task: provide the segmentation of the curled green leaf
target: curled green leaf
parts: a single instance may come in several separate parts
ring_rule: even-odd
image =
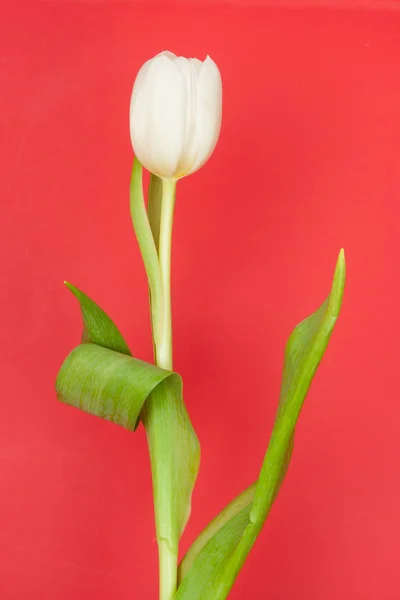
[[[132,431],[143,421],[148,439],[151,457],[163,456],[163,461],[152,460],[152,465],[155,501],[158,508],[156,516],[158,540],[174,552],[190,513],[191,497],[198,470],[200,455],[200,447],[187,413],[182,396],[182,381],[180,375],[132,357],[127,344],[116,326],[107,314],[83,292],[71,284],[66,284],[79,301],[84,325],[81,344],[68,355],[57,376],[56,391],[60,401],[120,425]],[[150,403],[158,418],[149,419],[147,407]]]
[[[136,429],[139,421],[139,416],[145,402],[154,389],[168,378],[171,380],[169,386],[175,396],[179,398],[182,392],[182,384],[180,375],[166,371],[148,363],[92,343],[86,343],[78,346],[68,355],[59,372],[56,382],[56,390],[58,399],[63,402],[76,407],[84,411],[123,426],[132,431]]]

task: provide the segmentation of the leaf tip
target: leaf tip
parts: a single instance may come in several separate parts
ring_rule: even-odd
[[[82,292],[72,284],[70,282],[66,281],[64,281],[64,284],[78,300],[82,296]]]
[[[337,275],[339,277],[344,280],[346,273],[346,266],[345,253],[344,248],[341,248],[338,255],[335,273],[335,279]]]
[[[343,248],[341,248],[337,259],[333,281],[330,297],[329,306],[329,310],[336,318],[339,314],[342,302],[346,278],[346,268],[345,253]]]

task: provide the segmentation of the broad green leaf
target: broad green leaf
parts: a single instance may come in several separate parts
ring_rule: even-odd
[[[130,351],[120,332],[107,314],[89,297],[70,283],[66,285],[79,301],[84,327],[81,344],[71,352],[63,364],[57,377],[56,390],[58,398],[63,402],[133,430],[138,426],[139,419],[143,420],[153,457],[163,455],[163,460],[152,461],[155,499],[159,507],[156,517],[158,538],[168,540],[168,545],[177,544],[190,512],[191,496],[198,470],[200,451],[198,441],[187,414],[182,397],[182,382],[179,375],[131,357]],[[149,419],[146,401],[152,406],[157,418]]]
[[[73,350],[64,362],[57,377],[56,384],[57,397],[63,402],[95,415],[123,426],[133,431],[139,423],[139,415],[144,403],[154,389],[166,379],[171,379],[171,386],[179,393],[182,387],[180,376],[161,369],[155,366],[131,357],[130,351],[120,332],[107,314],[89,297],[70,283],[65,284],[79,301],[83,322],[82,344]]]
[[[159,502],[160,510],[156,517],[159,540],[164,540],[170,548],[176,547],[189,515],[191,494],[198,471],[199,451],[197,437],[192,435],[191,425],[182,398],[182,382],[179,375],[162,369],[156,366],[95,344],[87,343],[78,346],[68,355],[57,376],[56,389],[58,400],[134,431],[142,418],[149,441],[151,456],[158,456],[168,448],[168,454],[151,466],[153,470],[155,502]],[[149,419],[143,407],[150,398],[159,418]],[[194,456],[195,463],[187,461]],[[184,447],[186,454],[181,453]]]
[[[264,524],[289,464],[294,437],[295,427],[305,398],[317,368],[327,347],[333,329],[340,311],[345,283],[345,258],[341,250],[337,263],[330,295],[320,308],[296,327],[290,337],[286,347],[284,368],[280,399],[275,423],[258,481],[230,504],[200,535],[184,558],[180,566],[181,583],[176,594],[176,600],[225,600],[229,593],[234,582]]]
[[[180,397],[182,388],[180,375],[166,371],[148,363],[92,343],[86,343],[78,346],[68,355],[59,372],[56,382],[57,397],[63,402],[79,408],[84,411],[121,425],[130,430],[135,430],[143,405],[153,390],[163,383],[163,393],[172,395],[177,402]]]
[[[123,354],[131,355],[129,348],[121,334],[111,319],[98,305],[79,289],[67,282],[64,282],[68,288],[77,299],[80,306],[83,322],[82,343],[91,343],[96,344]]]

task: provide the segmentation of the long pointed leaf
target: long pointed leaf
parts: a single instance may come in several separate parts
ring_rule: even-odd
[[[333,329],[340,311],[345,283],[345,258],[341,250],[337,262],[330,296],[317,311],[298,325],[294,330],[288,341],[285,353],[285,362],[279,406],[273,431],[258,481],[230,504],[210,525],[198,538],[183,560],[180,566],[181,583],[176,594],[176,600],[225,600],[267,517],[289,464],[293,443],[295,427],[305,398],[317,368],[327,347]]]

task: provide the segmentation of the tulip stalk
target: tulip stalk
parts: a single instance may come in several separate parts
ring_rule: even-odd
[[[142,168],[140,162],[135,158],[132,174],[130,200],[132,221],[148,279],[151,311],[151,321],[155,364],[162,369],[172,371],[173,361],[172,342],[171,295],[170,283],[171,279],[171,249],[176,187],[176,180],[162,180],[161,200],[152,214],[152,222],[157,224],[157,233],[152,230],[145,204],[142,187]],[[155,511],[158,547],[159,551],[159,578],[160,600],[172,600],[176,591],[177,577],[178,543],[164,537],[162,532],[165,527],[172,529],[173,523],[164,523],[163,507],[166,499],[161,497],[161,502],[155,501]],[[160,415],[156,399],[150,397],[143,410],[142,419],[146,429],[153,474],[159,469],[163,469],[164,458],[163,449],[158,450],[158,425]]]
[[[162,300],[154,298],[155,306],[161,306],[162,314],[160,319],[156,313],[152,316],[153,343],[155,364],[164,369],[172,371],[173,365],[172,332],[171,297],[171,255],[172,235],[176,188],[176,182],[172,180],[162,180],[161,212],[158,218],[159,225],[158,253],[162,284]],[[158,541],[159,557],[159,578],[160,600],[172,600],[175,594],[177,585],[177,570],[178,548],[171,548],[167,540],[161,539]],[[156,457],[156,460],[162,460],[162,457]]]
[[[156,321],[153,325],[153,329],[155,352],[155,361],[157,366],[171,371],[173,367],[172,344],[172,327],[171,304],[171,253],[172,233],[174,213],[176,189],[176,181],[172,180],[162,180],[162,192],[158,254],[161,272],[162,288],[162,319]],[[158,324],[160,327],[160,332],[154,331]]]

